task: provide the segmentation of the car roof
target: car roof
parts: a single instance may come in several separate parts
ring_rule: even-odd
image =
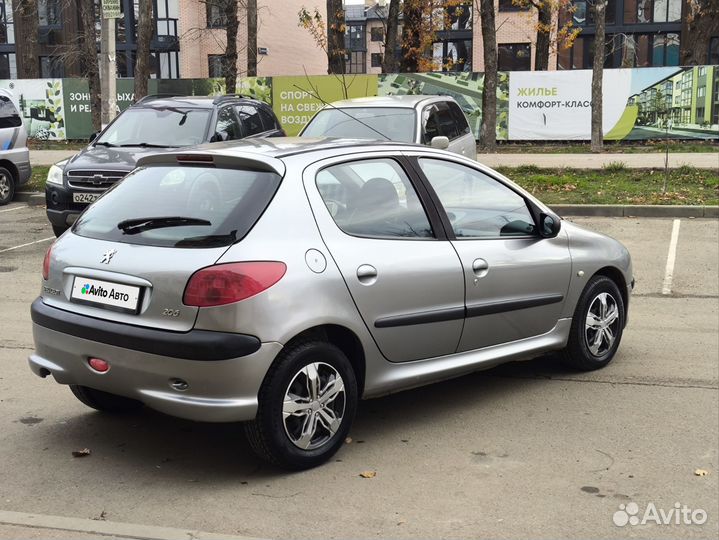
[[[363,97],[341,100],[326,106],[328,108],[334,107],[338,108],[361,107],[391,107],[414,108],[419,104],[430,100],[443,99],[452,100],[452,98],[447,96],[429,95],[392,95],[386,96]]]
[[[248,102],[265,105],[265,103],[247,96],[233,95],[207,96],[173,96],[151,95],[143,98],[132,106],[135,107],[159,108],[168,107],[180,107],[203,108],[210,109],[223,103],[242,102]]]

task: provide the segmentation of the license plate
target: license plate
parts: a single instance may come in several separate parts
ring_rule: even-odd
[[[84,303],[121,311],[137,313],[140,299],[141,291],[140,287],[121,284],[95,279],[91,279],[78,276],[74,278],[71,296],[71,300],[80,303]]]
[[[99,193],[73,193],[73,202],[80,203],[85,203],[89,204],[94,202],[102,195]]]

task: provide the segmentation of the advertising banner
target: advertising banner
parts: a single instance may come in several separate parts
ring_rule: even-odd
[[[327,103],[347,98],[373,96],[377,95],[377,76],[371,75],[347,75],[343,77],[329,75],[325,76],[306,76],[272,77],[272,105],[275,113],[288,136],[297,135],[317,111]]]
[[[66,140],[66,121],[63,103],[63,87],[61,79],[22,79],[20,80],[0,80],[0,88],[8,91],[15,106],[18,110],[30,138],[41,140]]]

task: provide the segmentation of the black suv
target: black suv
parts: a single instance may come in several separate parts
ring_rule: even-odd
[[[91,140],[89,146],[71,158],[52,166],[49,171],[46,186],[47,215],[57,236],[63,233],[86,207],[134,168],[137,161],[142,156],[160,151],[206,143],[245,138],[284,136],[285,132],[268,104],[245,96],[228,95],[216,97],[176,97],[148,96],[126,110]]]

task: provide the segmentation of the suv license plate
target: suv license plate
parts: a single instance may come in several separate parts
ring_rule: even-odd
[[[71,294],[71,300],[80,303],[96,305],[110,309],[134,313],[137,313],[140,297],[141,287],[114,283],[101,280],[75,276]]]
[[[85,203],[89,204],[94,202],[102,195],[98,193],[73,193],[73,202],[78,203]]]

